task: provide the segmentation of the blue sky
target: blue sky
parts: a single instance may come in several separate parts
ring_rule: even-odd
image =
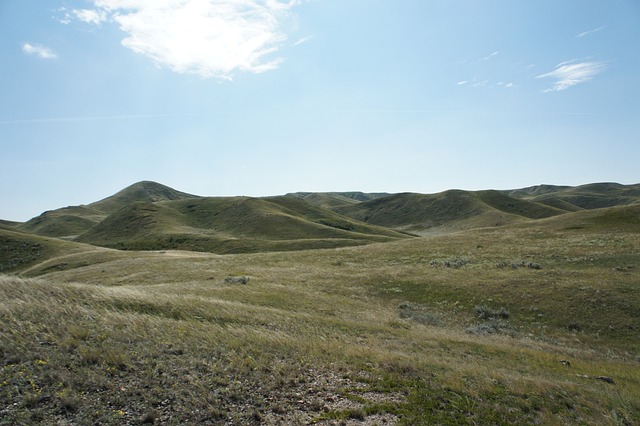
[[[640,3],[635,0],[207,0],[1,0],[0,5],[0,218],[23,221],[50,209],[93,202],[140,180],[153,180],[197,195],[276,195],[294,191],[437,192],[449,189],[510,189],[545,183],[571,185],[605,181],[640,183],[640,83]]]

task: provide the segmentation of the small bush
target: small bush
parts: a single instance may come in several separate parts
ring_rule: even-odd
[[[470,326],[465,330],[467,333],[484,335],[493,334],[500,334],[509,333],[513,331],[508,325],[507,321],[510,316],[509,311],[503,307],[496,309],[491,308],[485,305],[476,305],[473,309],[477,317],[477,318],[482,321],[477,324]]]
[[[489,334],[498,334],[501,329],[500,325],[496,322],[486,322],[467,327],[465,331],[470,334],[488,335]]]
[[[470,263],[468,259],[460,258],[450,258],[452,259],[438,260],[434,260],[430,261],[429,265],[433,267],[437,267],[450,268],[458,269]]]
[[[491,320],[472,325],[466,328],[465,331],[470,334],[484,335],[501,334],[505,334],[516,338],[517,333],[507,322],[495,320]]]
[[[539,270],[543,268],[540,264],[533,262],[519,261],[521,262],[512,262],[502,261],[495,264],[496,268],[501,269],[509,268],[514,269],[518,269],[524,267],[531,269]]]
[[[440,325],[441,323],[440,315],[434,312],[430,312],[426,306],[412,303],[410,302],[402,302],[398,307],[400,318],[407,319],[423,324],[430,325]]]
[[[246,276],[229,276],[224,279],[224,283],[241,284],[245,285],[249,283],[250,279],[250,277]]]
[[[506,308],[502,307],[496,310],[488,307],[485,305],[477,305],[473,308],[475,313],[479,319],[507,319],[510,317],[510,313]]]

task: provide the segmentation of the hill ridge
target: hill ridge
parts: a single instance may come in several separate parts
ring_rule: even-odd
[[[496,227],[562,215],[572,212],[640,203],[640,184],[628,185],[606,182],[588,184],[577,186],[539,185],[513,190],[489,190],[473,191],[452,189],[433,194],[407,192],[392,194],[385,193],[343,192],[299,192],[267,197],[205,197],[182,192],[156,182],[144,180],[127,187],[110,196],[89,204],[48,211],[24,223],[3,221],[0,226],[6,229],[112,247],[144,250],[174,248],[220,252],[264,251],[330,247],[367,243],[407,237],[407,233],[415,235],[444,234],[472,228]]]

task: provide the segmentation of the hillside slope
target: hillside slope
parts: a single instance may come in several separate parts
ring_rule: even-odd
[[[630,185],[624,185],[616,183],[594,183],[574,187],[564,186],[541,185],[517,190],[506,191],[507,194],[513,197],[534,201],[570,211],[575,211],[583,209],[589,210],[608,207],[640,203],[640,184]]]
[[[67,258],[77,255],[82,260],[81,265],[96,263],[94,259],[90,261],[87,257],[88,253],[98,252],[103,253],[109,252],[117,256],[117,251],[66,241],[55,238],[44,237],[18,231],[0,229],[0,274],[21,273],[31,268],[56,259]],[[45,272],[53,270],[60,271],[78,266],[69,260],[61,260],[39,269]]]
[[[150,181],[142,181],[129,186],[113,195],[99,201],[90,204],[89,206],[106,213],[112,213],[134,202],[148,202],[152,203],[164,201],[200,198],[198,196],[182,192],[161,184]]]
[[[583,210],[534,222],[523,226],[529,226],[533,229],[538,227],[563,231],[567,230],[584,231],[582,232],[607,231],[613,233],[623,233],[636,234],[640,233],[640,202],[635,204],[625,205],[589,210]]]
[[[140,201],[121,208],[78,237],[77,241],[97,245],[122,249],[154,250],[163,249],[184,249],[222,253],[294,250],[310,248],[328,248],[388,241],[408,236],[394,231],[358,222],[292,197],[253,198],[247,197],[201,197],[188,199],[152,203]]]
[[[496,191],[484,191],[474,192],[458,190],[450,190],[438,194],[428,195],[411,193],[397,194],[354,205],[337,207],[335,211],[364,222],[381,226],[417,233],[422,235],[455,231],[465,229],[500,226],[528,219],[537,219],[565,213],[565,211],[531,201],[514,198]]]
[[[295,193],[289,193],[285,195],[302,199],[313,205],[324,208],[331,209],[341,206],[355,204],[391,195],[387,193],[374,193],[352,192],[297,192]]]
[[[17,229],[38,235],[45,236],[63,238],[72,238],[84,232],[104,219],[108,215],[104,212],[87,206],[72,206],[50,211],[47,211],[36,217],[16,227]]]
[[[110,213],[136,202],[154,202],[192,198],[197,198],[197,196],[181,192],[161,184],[148,181],[143,181],[134,184],[105,199],[87,205],[67,207],[45,212],[38,216],[24,223],[17,226],[18,229],[38,235],[71,239],[85,232],[106,218]]]
[[[640,185],[624,185],[613,183],[596,183],[574,187],[566,186],[542,185],[513,190],[499,191],[495,190],[475,191],[451,190],[435,194],[402,193],[398,194],[350,192],[300,192],[274,197],[253,198],[243,197],[203,197],[185,193],[155,182],[143,181],[132,185],[111,196],[87,205],[67,207],[46,212],[24,223],[1,221],[0,229],[21,231],[43,236],[73,240],[110,247],[145,250],[174,248],[221,253],[292,250],[355,245],[407,237],[406,233],[418,235],[434,235],[475,228],[494,227],[543,219],[574,212],[640,203]]]

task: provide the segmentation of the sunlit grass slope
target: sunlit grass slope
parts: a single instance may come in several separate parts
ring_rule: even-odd
[[[89,245],[75,243],[53,238],[44,237],[13,230],[6,230],[0,229],[0,273],[5,273],[22,272],[33,266],[37,266],[41,269],[43,263],[51,259],[64,258],[79,255],[82,259],[87,252],[105,252],[109,250]],[[88,260],[83,260],[83,264],[87,265]],[[118,252],[112,251],[115,255]]]
[[[537,219],[561,214],[566,212],[546,205],[512,197],[497,191],[484,191],[474,192],[458,190],[450,190],[441,193],[428,195],[409,193],[398,194],[353,205],[338,207],[334,209],[343,214],[368,223],[395,229],[401,229],[421,234],[444,233],[466,229],[501,226],[529,219]]]
[[[303,199],[313,205],[328,209],[332,209],[341,206],[359,203],[390,195],[387,193],[374,193],[352,192],[298,192],[288,194],[286,195],[298,198]]]
[[[623,185],[615,183],[594,183],[573,187],[564,187],[544,185],[517,190],[508,192],[512,196],[538,202],[559,208],[571,211],[585,209],[593,209],[640,203],[640,185]]]
[[[161,201],[188,198],[197,198],[197,196],[184,193],[154,182],[144,181],[132,185],[105,199],[88,205],[67,207],[46,212],[18,226],[18,229],[39,235],[45,236],[73,238],[85,232],[106,218],[111,213],[137,202],[144,202],[151,203]]]
[[[18,226],[17,229],[39,235],[44,236],[64,238],[73,238],[83,233],[107,217],[107,213],[85,206],[73,206],[45,212],[38,216]]]
[[[66,259],[54,257],[24,267],[21,276],[0,276],[0,399],[4,402],[0,424],[324,424],[547,424],[628,425],[640,423],[640,234],[637,205],[595,211],[572,213],[508,227],[326,250],[224,255],[187,252],[77,252]]]
[[[436,194],[394,194],[353,192],[295,193],[284,196],[251,199],[247,197],[201,197],[178,191],[155,182],[144,181],[132,185],[105,199],[87,205],[67,207],[46,212],[22,224],[10,222],[0,223],[2,229],[16,229],[44,236],[70,239],[125,249],[161,249],[174,248],[222,253],[293,250],[312,248],[326,248],[357,245],[370,241],[381,241],[381,236],[396,238],[400,236],[380,227],[421,235],[436,235],[477,228],[503,226],[507,224],[535,220],[575,211],[640,203],[640,185],[626,185],[602,183],[572,187],[544,185],[509,191],[473,191],[451,190]]]
[[[255,198],[243,197],[215,197],[151,203],[147,202],[138,202],[125,206],[110,215],[100,223],[78,237],[76,241],[121,249],[155,250],[164,249],[182,249],[223,253],[295,250],[313,248],[327,248],[357,245],[408,237],[395,231],[358,222],[292,197]]]

